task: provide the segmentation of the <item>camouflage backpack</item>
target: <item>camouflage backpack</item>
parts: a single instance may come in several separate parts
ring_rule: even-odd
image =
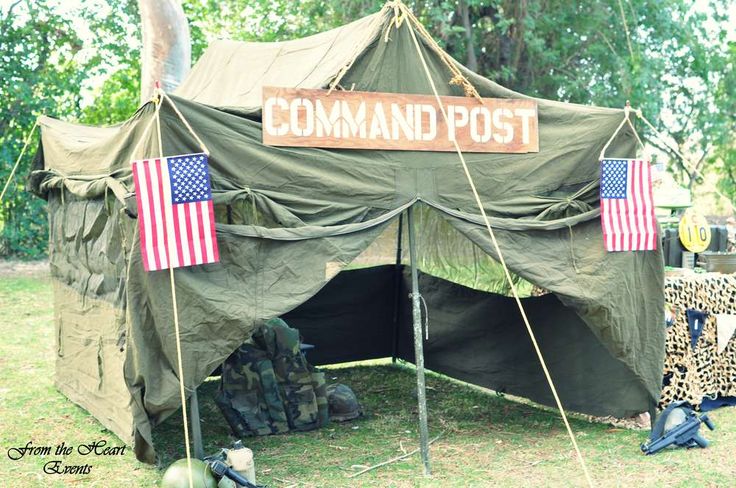
[[[300,431],[313,430],[328,423],[327,395],[324,374],[317,371],[309,364],[301,350],[298,330],[290,328],[282,319],[272,319],[264,324],[252,337],[232,354],[223,365],[220,388],[215,400],[235,434],[239,437],[283,433],[292,430]]]

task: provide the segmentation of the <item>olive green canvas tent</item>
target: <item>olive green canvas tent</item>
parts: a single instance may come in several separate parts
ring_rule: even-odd
[[[274,43],[214,42],[171,98],[209,149],[220,263],[175,270],[186,384],[191,390],[205,380],[264,320],[282,315],[315,347],[309,358],[319,364],[393,356],[413,362],[409,277],[401,256],[397,221],[406,210],[415,207],[420,291],[426,303],[429,335],[424,340],[426,364],[431,369],[459,379],[553,405],[551,395],[513,300],[490,292],[484,278],[490,258],[496,256],[455,153],[269,147],[262,144],[260,110],[262,86],[325,88],[344,66],[350,66],[339,85],[361,91],[432,94],[406,24],[395,25],[390,9],[379,13],[334,30],[303,39]],[[552,293],[523,300],[565,407],[581,412],[620,417],[653,409],[659,397],[664,350],[662,257],[660,251],[606,253],[602,240],[599,205],[599,153],[623,117],[623,111],[538,100],[540,152],[524,154],[466,154],[466,159],[510,270]],[[126,442],[133,444],[140,460],[154,460],[151,430],[180,407],[168,271],[144,272],[141,260],[130,160],[158,156],[158,131],[144,132],[155,113],[155,103],[146,103],[127,121],[111,128],[86,127],[44,117],[40,121],[42,137],[31,179],[33,191],[49,201],[50,259],[55,293],[56,387]],[[200,151],[200,146],[167,102],[160,106],[162,146],[166,156]],[[436,51],[420,38],[421,49],[441,95],[464,96]],[[483,97],[527,98],[462,68],[462,72]],[[635,135],[626,127],[612,141],[607,155],[634,157]]]

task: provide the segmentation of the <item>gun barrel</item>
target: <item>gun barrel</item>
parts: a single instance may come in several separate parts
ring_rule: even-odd
[[[700,419],[711,431],[715,430],[715,426],[708,416],[707,414],[703,414],[700,418]]]
[[[648,455],[655,454],[661,450],[671,445],[676,443],[676,436],[666,435],[662,437],[651,442],[647,444],[643,444],[641,448],[644,453]]]

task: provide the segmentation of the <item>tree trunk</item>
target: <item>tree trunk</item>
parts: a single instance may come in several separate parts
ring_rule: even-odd
[[[141,104],[146,102],[151,98],[156,80],[160,82],[161,87],[168,92],[173,91],[184,78],[190,69],[191,57],[190,35],[187,21],[179,0],[138,0],[142,27],[143,46],[141,54]]]
[[[467,58],[466,67],[472,71],[477,72],[478,68],[478,64],[474,48],[472,25],[470,18],[469,7],[466,0],[461,0],[459,5],[460,7],[460,12],[463,26],[465,30],[466,46]]]

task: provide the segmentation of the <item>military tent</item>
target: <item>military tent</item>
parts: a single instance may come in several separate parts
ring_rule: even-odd
[[[264,86],[325,88],[346,65],[341,88],[375,92],[432,94],[405,23],[397,23],[391,8],[336,29],[303,39],[269,43],[215,41],[170,98],[209,149],[220,263],[175,270],[187,388],[196,388],[265,320],[282,315],[315,347],[309,358],[321,364],[394,356],[413,362],[409,280],[404,258],[393,262],[399,239],[397,222],[407,209],[416,208],[420,261],[419,287],[426,304],[429,332],[424,344],[427,367],[455,378],[553,405],[552,398],[513,300],[490,292],[482,280],[487,261],[496,257],[455,153],[271,147],[262,144],[261,91]],[[580,412],[621,417],[653,409],[659,397],[664,349],[663,306],[663,265],[661,252],[604,252],[599,215],[599,153],[624,116],[623,110],[576,105],[538,99],[540,152],[524,154],[467,153],[466,158],[509,268],[518,276],[552,293],[523,300],[565,407]],[[33,192],[48,200],[51,269],[55,295],[56,387],[126,442],[134,445],[139,460],[154,460],[151,431],[180,407],[168,271],[145,273],[141,261],[130,160],[159,155],[157,131],[145,132],[157,105],[145,103],[127,122],[111,127],[88,127],[43,117],[41,140],[31,178]],[[161,103],[162,148],[166,155],[200,152],[200,147],[169,103]],[[464,96],[462,87],[448,83],[451,75],[437,52],[421,37],[421,49],[441,95]],[[483,97],[526,98],[474,73],[456,65]],[[626,126],[611,142],[607,155],[634,157],[635,134]]]

